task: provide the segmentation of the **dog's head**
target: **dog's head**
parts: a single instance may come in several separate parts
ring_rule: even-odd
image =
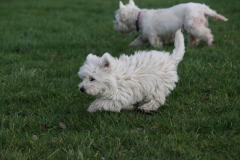
[[[138,12],[140,10],[135,4],[133,0],[129,0],[129,3],[125,5],[120,1],[119,4],[119,9],[116,11],[115,16],[114,26],[115,30],[116,30],[122,33],[128,33],[134,30],[136,30],[135,22],[136,18],[136,12]]]
[[[92,95],[103,95],[109,93],[113,89],[114,85],[114,79],[112,76],[112,66],[114,62],[113,61],[115,60],[110,54],[106,53],[101,57],[99,57],[95,55],[91,54],[88,55],[86,60],[84,64],[80,69],[78,73],[79,77],[83,80],[82,81],[79,85],[79,89],[83,92]]]

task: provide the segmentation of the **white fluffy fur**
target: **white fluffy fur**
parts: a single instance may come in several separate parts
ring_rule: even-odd
[[[133,109],[135,104],[138,102],[143,102],[139,109],[148,112],[157,110],[160,106],[164,104],[167,95],[175,88],[175,84],[178,80],[177,69],[177,65],[182,59],[185,51],[183,35],[180,30],[176,32],[175,41],[175,48],[172,54],[166,52],[152,51],[139,51],[130,56],[125,55],[121,55],[119,59],[112,57],[110,54],[106,53],[101,57],[89,54],[84,64],[78,73],[79,77],[83,80],[79,85],[79,89],[84,92],[91,95],[97,95],[97,99],[92,103],[88,109],[89,112],[94,112],[98,110],[103,110],[119,112],[122,109]]]
[[[166,43],[172,42],[174,37],[175,32],[180,28],[185,31],[189,34],[189,45],[193,46],[198,44],[200,39],[206,41],[209,46],[213,45],[214,41],[211,31],[208,27],[208,21],[207,16],[219,20],[224,21],[228,21],[225,17],[217,13],[204,4],[194,3],[189,3],[181,4],[171,7],[171,8],[151,10],[145,9],[140,9],[135,5],[133,0],[129,0],[129,4],[125,5],[120,1],[119,10],[116,11],[114,26],[115,29],[123,33],[128,33],[132,31],[136,30],[136,22],[138,13],[141,11],[141,14],[139,20],[140,36],[133,41],[130,45],[133,46],[143,45],[149,43],[155,47],[160,47]]]

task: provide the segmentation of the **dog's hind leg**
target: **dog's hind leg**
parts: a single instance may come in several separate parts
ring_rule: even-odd
[[[141,36],[140,36],[138,37],[137,37],[134,41],[130,43],[130,46],[139,46],[147,44],[145,43],[147,42],[143,40]]]

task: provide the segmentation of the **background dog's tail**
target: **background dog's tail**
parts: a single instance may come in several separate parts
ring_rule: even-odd
[[[173,63],[178,64],[182,59],[184,55],[185,51],[184,41],[184,37],[181,31],[181,29],[179,29],[175,34],[175,41],[174,39],[175,50],[174,48],[172,55],[171,53],[171,58],[173,62]]]
[[[225,21],[229,20],[228,19],[221,15],[216,13],[217,12],[213,10],[207,6],[203,4],[204,9],[204,13],[205,15],[217,20]]]

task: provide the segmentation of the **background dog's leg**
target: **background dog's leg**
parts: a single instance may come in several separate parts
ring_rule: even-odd
[[[130,46],[140,46],[146,44],[146,41],[143,40],[141,36],[137,37],[134,41],[130,43]]]
[[[150,37],[149,38],[149,42],[152,46],[157,47],[162,47],[163,44],[161,40],[158,36],[152,36]]]

